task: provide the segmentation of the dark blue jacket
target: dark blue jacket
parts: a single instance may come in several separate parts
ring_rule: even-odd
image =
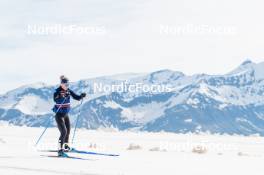
[[[61,113],[65,114],[69,113],[70,109],[71,109],[70,104],[70,98],[73,97],[73,99],[77,100],[81,100],[82,98],[81,96],[76,94],[71,90],[70,89],[66,90],[65,90],[60,87],[58,88],[57,88],[54,94],[53,98],[55,103],[56,103],[53,108],[53,112],[57,113]]]

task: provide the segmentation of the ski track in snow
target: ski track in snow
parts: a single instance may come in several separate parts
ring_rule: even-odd
[[[1,137],[0,140],[0,144],[5,144],[6,143]]]
[[[24,171],[28,172],[28,171],[36,173],[38,172],[47,173],[58,174],[73,175],[99,175],[97,174],[83,173],[81,172],[77,173],[73,172],[59,171],[55,170],[41,169],[29,168],[19,167],[5,166],[1,166],[0,164],[0,171],[1,173],[1,169],[13,170]]]

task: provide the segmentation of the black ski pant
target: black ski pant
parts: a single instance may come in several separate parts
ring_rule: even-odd
[[[59,129],[60,133],[59,141],[60,147],[61,148],[63,148],[63,144],[69,142],[70,128],[70,120],[68,114],[61,113],[57,113],[55,117],[58,129]]]

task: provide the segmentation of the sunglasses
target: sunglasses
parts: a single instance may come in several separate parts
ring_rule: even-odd
[[[62,83],[64,82],[60,83],[64,85],[67,87],[69,87],[69,83]]]

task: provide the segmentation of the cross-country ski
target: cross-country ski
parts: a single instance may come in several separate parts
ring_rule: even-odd
[[[91,159],[81,158],[82,157],[68,156],[70,155],[65,156],[51,155],[41,155],[41,157],[54,158],[60,158],[64,159],[62,158],[68,159],[83,160],[89,160]]]
[[[72,148],[72,149],[66,152],[66,154],[69,153],[73,153],[84,154],[91,155],[106,156],[110,156],[114,157],[121,156],[117,154],[102,153],[90,151],[78,150],[74,148]],[[58,150],[38,150],[41,152],[58,152]]]

